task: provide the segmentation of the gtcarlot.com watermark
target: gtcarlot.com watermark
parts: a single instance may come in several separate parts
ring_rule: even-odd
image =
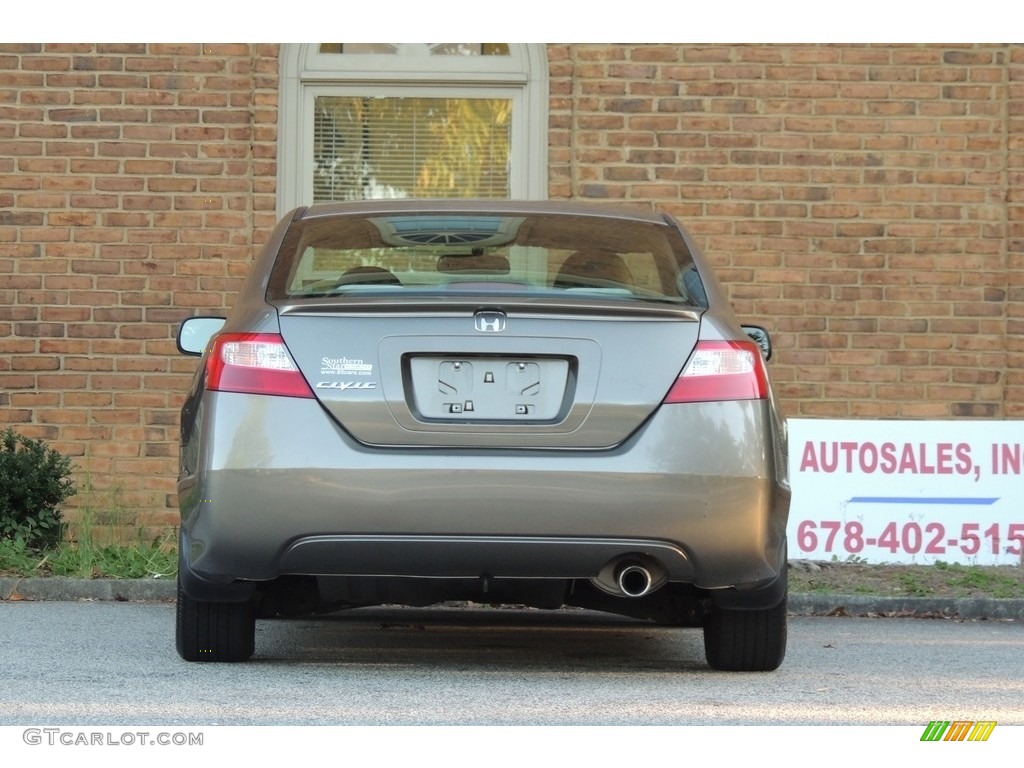
[[[32,746],[42,745],[49,746],[203,746],[203,732],[101,731],[93,731],[67,728],[45,727],[43,728],[28,728],[23,731],[22,738],[25,744]]]

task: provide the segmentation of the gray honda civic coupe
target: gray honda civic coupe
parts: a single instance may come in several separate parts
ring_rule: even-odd
[[[788,486],[784,424],[778,416],[767,371],[771,342],[763,327],[740,325],[709,265],[685,230],[668,215],[647,210],[552,201],[380,200],[299,207],[277,224],[227,318],[193,317],[181,324],[178,347],[203,359],[182,410],[179,497],[181,516],[176,635],[177,652],[187,661],[243,661],[255,653],[255,620],[384,604],[425,606],[444,601],[587,608],[669,625],[702,628],[707,663],[717,670],[767,671],[780,666],[786,650]]]

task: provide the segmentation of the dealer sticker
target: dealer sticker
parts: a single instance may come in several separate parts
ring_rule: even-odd
[[[371,376],[373,372],[373,365],[365,363],[363,359],[356,358],[340,357],[332,357],[324,356],[321,360],[321,364],[320,375]]]

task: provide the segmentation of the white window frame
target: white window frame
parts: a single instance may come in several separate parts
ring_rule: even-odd
[[[547,199],[548,81],[546,53],[543,44],[509,44],[510,56],[427,56],[376,54],[320,54],[318,44],[286,44],[281,46],[277,186],[277,209],[278,217],[301,205],[311,204],[313,191],[312,155],[315,99],[318,95],[444,98],[499,98],[512,100],[510,187],[510,199]]]

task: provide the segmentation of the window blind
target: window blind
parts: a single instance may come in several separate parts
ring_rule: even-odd
[[[314,133],[314,202],[338,201],[394,197],[463,197],[508,198],[509,190],[512,101],[507,99],[451,98],[365,97],[322,95],[315,98]]]

